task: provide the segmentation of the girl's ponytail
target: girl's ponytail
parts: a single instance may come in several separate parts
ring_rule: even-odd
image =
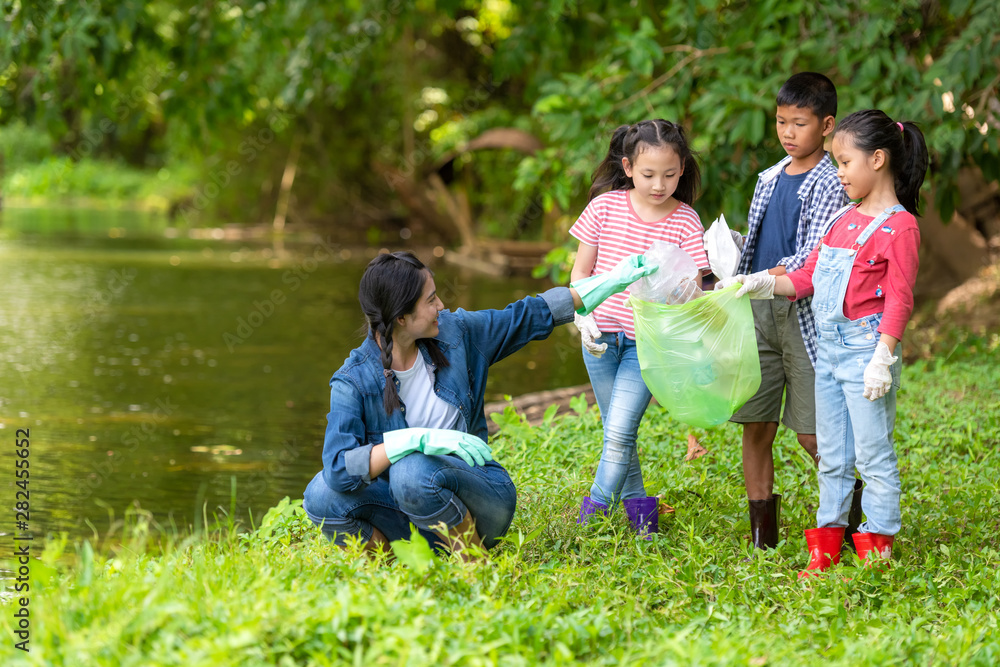
[[[896,122],[880,110],[863,110],[848,115],[837,127],[837,135],[849,134],[854,146],[870,156],[877,150],[883,150],[888,156],[890,169],[894,179],[895,194],[901,205],[914,216],[918,214],[919,194],[928,166],[928,150],[922,133],[914,122]]]
[[[909,121],[905,121],[900,123],[903,146],[899,169],[894,171],[896,195],[902,205],[913,215],[917,215],[919,204],[919,192],[929,165],[928,153],[924,137],[922,133],[915,123]]]
[[[622,163],[622,158],[627,157],[624,148],[626,135],[633,126],[627,125],[620,125],[614,132],[611,139],[608,152],[604,159],[592,174],[592,184],[589,195],[589,201],[597,196],[609,191],[634,187],[632,179],[626,175]]]

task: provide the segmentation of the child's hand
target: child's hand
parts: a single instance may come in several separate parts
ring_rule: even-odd
[[[716,286],[717,291],[738,283],[742,286],[736,293],[736,297],[741,297],[748,294],[751,299],[772,299],[774,294],[775,276],[766,271],[762,271],[748,275],[740,274],[733,277],[721,280]]]
[[[863,397],[871,401],[876,401],[888,392],[892,383],[892,376],[889,369],[899,358],[892,356],[886,343],[880,341],[876,347],[873,357],[866,368],[863,375],[865,387]]]
[[[574,317],[574,322],[580,332],[583,345],[586,351],[597,358],[600,358],[607,348],[607,343],[603,343],[599,344],[595,343],[595,339],[602,336],[601,332],[598,328],[595,320],[592,314],[584,315],[576,313]]]
[[[742,252],[744,245],[744,239],[743,235],[739,232],[735,230],[730,230],[731,236],[734,242],[738,249]]]

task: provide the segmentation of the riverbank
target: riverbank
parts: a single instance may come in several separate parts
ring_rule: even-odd
[[[801,531],[812,525],[816,502],[815,473],[784,428],[776,452],[777,475],[784,495],[780,547],[770,554],[750,553],[736,426],[712,430],[708,457],[683,462],[685,427],[654,407],[639,431],[647,489],[675,508],[651,543],[636,539],[618,514],[586,531],[575,526],[575,514],[599,455],[600,423],[593,405],[536,426],[508,423],[493,440],[494,454],[509,470],[519,489],[519,509],[506,542],[490,553],[487,566],[434,557],[418,543],[397,545],[396,560],[372,562],[355,550],[340,551],[322,540],[291,504],[271,514],[266,529],[244,534],[218,509],[216,531],[188,537],[186,530],[164,542],[161,556],[149,548],[158,527],[137,511],[130,513],[124,539],[70,546],[50,541],[44,554],[38,542],[31,570],[31,654],[13,649],[12,602],[5,602],[0,619],[8,639],[0,649],[2,664],[202,664],[206,665],[387,663],[398,664],[629,664],[770,665],[822,663],[832,665],[937,664],[992,665],[1000,658],[1000,630],[994,610],[1000,605],[1000,542],[994,526],[1000,509],[1000,395],[1000,349],[972,355],[959,350],[948,360],[914,363],[904,371],[896,438],[904,487],[903,522],[891,569],[884,573],[858,570],[849,557],[827,577],[802,584],[795,575],[807,560]]]

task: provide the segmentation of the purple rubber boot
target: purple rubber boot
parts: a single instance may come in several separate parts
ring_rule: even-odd
[[[577,523],[580,525],[586,525],[593,514],[599,511],[603,514],[606,514],[608,509],[607,506],[598,502],[594,501],[589,497],[584,497],[580,510],[580,514]]]
[[[655,496],[642,498],[626,499],[622,501],[628,521],[640,536],[647,540],[652,540],[652,534],[658,532],[658,500]]]

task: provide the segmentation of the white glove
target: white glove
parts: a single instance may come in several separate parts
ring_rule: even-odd
[[[892,355],[887,345],[883,342],[878,342],[872,359],[866,368],[863,375],[865,387],[863,396],[871,401],[877,400],[885,395],[892,386],[892,376],[889,368],[899,359]]]
[[[743,284],[739,279],[743,277],[741,275],[734,276],[720,279],[714,286],[714,290],[722,290],[735,284]]]
[[[574,322],[580,333],[583,345],[587,352],[596,357],[600,358],[607,348],[607,343],[596,344],[593,339],[603,336],[600,331],[592,314],[582,315],[575,313],[574,318]]]
[[[775,283],[775,276],[765,270],[748,275],[740,274],[730,278],[724,279],[716,285],[716,289],[723,289],[737,283],[743,286],[736,293],[736,297],[747,295],[752,299],[762,300],[767,299],[772,299]]]
[[[730,232],[734,242],[739,250],[742,252],[744,245],[744,238],[742,234],[736,230],[731,229]]]

